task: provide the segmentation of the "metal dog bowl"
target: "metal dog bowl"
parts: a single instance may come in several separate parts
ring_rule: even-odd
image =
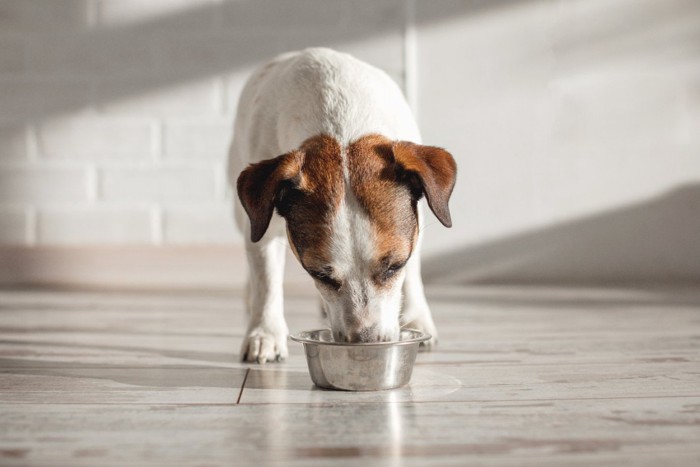
[[[420,343],[432,338],[429,334],[420,331],[408,329],[401,331],[399,341],[390,342],[352,343],[335,342],[329,329],[300,332],[290,337],[291,339],[304,345],[310,375],[314,384],[322,388],[355,391],[369,391],[391,389],[403,386],[409,382]]]

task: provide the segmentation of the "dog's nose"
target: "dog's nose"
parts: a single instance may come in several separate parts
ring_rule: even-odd
[[[371,326],[354,330],[350,330],[346,332],[334,332],[334,336],[335,340],[340,342],[359,343],[384,342],[392,340],[392,336],[381,332],[378,326]]]

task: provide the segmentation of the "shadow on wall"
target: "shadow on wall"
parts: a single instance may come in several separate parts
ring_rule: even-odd
[[[242,0],[198,6],[148,19],[88,27],[83,12],[52,8],[33,11],[30,18],[20,17],[0,5],[0,30],[11,33],[41,31],[41,38],[34,41],[29,68],[34,77],[17,86],[30,86],[35,97],[27,100],[27,93],[6,93],[0,97],[0,106],[11,111],[15,119],[39,120],[90,107],[99,108],[112,102],[193,81],[227,75],[261,63],[282,52],[314,46],[328,46],[353,53],[356,49],[371,56],[362,58],[394,73],[394,79],[400,79],[403,72],[402,40],[394,41],[396,64],[387,63],[381,47],[370,46],[366,41],[389,36],[400,37],[404,32],[406,9],[404,0],[377,2],[370,0],[330,2],[323,0],[308,0],[301,2],[277,2]],[[476,6],[468,2],[446,3],[417,19],[422,24],[436,22],[460,15],[476,14],[486,8],[485,4]],[[493,7],[511,4],[514,0],[498,0]],[[42,75],[62,79],[47,84]],[[44,100],[44,93],[53,97]],[[356,41],[362,46],[353,48]]]
[[[578,220],[521,234],[487,243],[426,258],[423,264],[423,274],[427,283],[456,284],[502,282],[562,282],[605,283],[621,281],[660,282],[671,281],[700,282],[700,184],[689,184],[676,189],[657,199],[594,215]]]
[[[281,1],[238,0],[203,4],[195,2],[192,8],[128,22],[121,18],[88,28],[83,4],[77,1],[72,12],[65,2],[46,2],[26,15],[24,10],[5,9],[0,3],[0,31],[11,34],[40,32],[29,50],[29,70],[34,76],[27,86],[36,91],[34,99],[27,99],[27,93],[8,92],[0,96],[0,106],[11,110],[15,119],[42,119],[92,106],[96,106],[188,82],[229,74],[263,62],[282,52],[313,46],[329,46],[353,52],[352,42],[362,42],[361,50],[371,56],[362,58],[384,68],[391,68],[381,47],[365,41],[404,34],[406,7],[405,0],[361,0],[329,2],[325,0]],[[592,7],[580,21],[599,24],[585,35],[575,34],[555,47],[567,50],[567,55],[580,56],[599,49],[632,55],[636,49],[656,48],[663,55],[678,54],[678,38],[694,44],[698,36],[697,23],[684,21],[696,16],[695,2],[686,1],[668,7],[647,5],[643,9],[624,4],[613,7],[624,12],[611,15],[607,4],[600,10]],[[471,17],[523,7],[533,1],[494,0],[489,2],[445,1],[426,6],[428,2],[420,3],[415,20],[420,27],[460,17]],[[648,33],[653,27],[668,31],[662,38]],[[45,75],[64,79],[62,84],[44,81]],[[403,51],[399,47],[397,60],[403,60]],[[103,2],[100,7],[108,9],[110,2]],[[3,85],[9,88],[15,86],[11,82]]]

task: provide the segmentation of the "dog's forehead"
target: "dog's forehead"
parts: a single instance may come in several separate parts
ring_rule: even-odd
[[[336,208],[344,195],[344,191],[349,189],[355,195],[372,217],[379,214],[385,214],[377,217],[386,219],[388,214],[393,210],[395,197],[407,193],[405,187],[397,182],[394,168],[394,159],[392,151],[392,141],[382,135],[372,134],[357,139],[344,148],[335,138],[327,135],[320,135],[307,139],[299,149],[304,153],[300,186],[305,192],[317,195]]]
[[[293,239],[303,256],[302,263],[308,266],[333,263],[333,257],[348,255],[348,243],[358,240],[356,235],[344,235],[350,230],[362,230],[362,243],[370,245],[361,256],[362,261],[379,262],[388,257],[398,260],[404,259],[410,255],[417,230],[415,207],[408,188],[397,181],[391,149],[391,140],[380,135],[368,135],[353,142],[344,148],[331,136],[319,136],[308,139],[300,148],[305,155],[299,182],[301,188],[306,195],[303,205],[296,208],[297,218],[293,220]],[[349,216],[345,211],[352,211],[359,216]]]
[[[307,139],[300,148],[303,158],[300,185],[301,189],[312,197],[324,201],[331,208],[336,208],[343,196],[343,159],[341,146],[335,138],[325,135],[320,135]]]
[[[347,149],[347,164],[350,186],[358,202],[367,213],[373,226],[376,240],[376,254],[378,258],[393,257],[397,260],[404,259],[410,255],[417,231],[416,205],[409,188],[398,180],[392,149],[392,141],[381,135],[368,135],[353,142]]]

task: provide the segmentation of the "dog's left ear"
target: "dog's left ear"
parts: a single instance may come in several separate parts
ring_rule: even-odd
[[[443,225],[450,228],[452,224],[448,203],[456,181],[456,164],[451,154],[445,150],[437,147],[426,146],[400,140],[392,145],[392,149],[395,161],[403,172],[415,176],[430,208]]]
[[[261,239],[269,226],[282,183],[286,181],[294,180],[300,177],[303,155],[300,151],[294,151],[274,158],[249,165],[239,176],[237,182],[237,190],[239,198],[251,222],[251,241],[255,243]]]

